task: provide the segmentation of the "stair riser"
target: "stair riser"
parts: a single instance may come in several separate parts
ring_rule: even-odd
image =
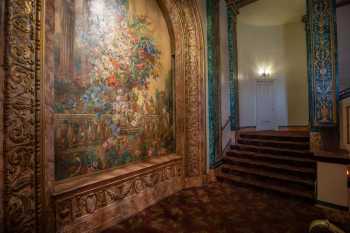
[[[297,177],[308,179],[313,179],[315,178],[315,174],[301,171],[297,171],[287,170],[283,168],[277,168],[267,167],[262,165],[250,164],[245,163],[231,160],[224,158],[224,164],[228,165],[234,165],[239,166],[243,168],[256,169],[254,170],[260,171],[273,172],[287,175],[291,175]]]
[[[240,144],[246,145],[259,146],[272,147],[284,149],[299,150],[309,150],[309,146],[308,144],[304,145],[296,144],[289,143],[291,144],[282,144],[274,142],[262,141],[251,141],[239,139],[237,142]]]
[[[280,190],[281,191],[270,189],[265,187],[257,186],[251,184],[247,184],[243,182],[234,181],[223,177],[218,177],[218,180],[222,182],[224,182],[228,184],[233,185],[244,187],[253,188],[261,191],[262,189],[269,192],[274,193],[278,193],[284,196],[289,196],[295,198],[299,198],[302,200],[313,202],[314,202],[314,198],[312,193],[308,194],[307,197],[293,194],[286,193]]]
[[[289,160],[271,158],[260,156],[256,156],[249,154],[243,154],[231,152],[229,152],[228,151],[227,156],[231,157],[244,158],[249,159],[253,161],[268,162],[272,164],[279,164],[293,166],[308,168],[314,168],[316,167],[316,163],[312,161],[310,162],[299,161]]]
[[[249,179],[254,179],[261,182],[272,182],[276,184],[276,183],[284,187],[288,187],[292,189],[295,189],[307,191],[314,191],[314,186],[309,184],[299,182],[295,181],[280,179],[278,179],[274,177],[263,176],[254,174],[250,174],[239,171],[237,171],[230,169],[223,168],[221,173],[228,174],[243,177]]]
[[[230,148],[233,149],[235,149],[243,151],[259,153],[263,153],[275,155],[281,156],[285,155],[287,156],[306,157],[310,157],[312,154],[308,152],[298,151],[284,151],[282,152],[276,149],[257,148],[251,148],[241,147],[238,145],[234,145]]]
[[[240,133],[236,145],[231,146],[231,150],[229,150],[223,160],[223,165],[220,170],[220,174],[218,178],[226,182],[237,183],[250,186],[254,186],[259,189],[271,190],[274,192],[278,192],[292,196],[296,196],[306,198],[310,200],[314,199],[315,188],[316,164],[313,159],[313,155],[309,148],[309,138],[307,133],[269,132],[259,132],[255,133]]]
[[[281,137],[281,136],[263,135],[255,135],[241,134],[240,133],[239,138],[246,139],[257,139],[266,140],[283,141],[300,142],[309,142],[309,137],[299,137],[287,136]]]

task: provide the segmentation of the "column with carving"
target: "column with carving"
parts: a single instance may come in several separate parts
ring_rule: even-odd
[[[238,9],[235,0],[226,0],[227,4],[227,26],[228,31],[229,65],[230,89],[230,119],[231,131],[236,131],[239,127],[239,112],[238,79],[238,70],[237,47],[237,19]]]
[[[5,84],[4,107],[4,142],[5,188],[4,214],[5,218],[5,232],[12,233],[24,233],[45,232],[44,225],[39,223],[43,216],[42,205],[42,166],[40,132],[41,117],[40,112],[40,90],[41,68],[41,46],[42,4],[42,0],[6,0],[5,39],[5,46],[6,50],[5,61]]]
[[[3,136],[4,138],[3,131],[3,116],[4,88],[4,80],[5,76],[4,69],[4,51],[5,46],[4,43],[4,11],[5,3],[4,1],[0,1],[0,151],[3,151]],[[3,220],[4,216],[4,205],[3,207],[4,199],[3,201],[4,194],[3,196],[4,190],[4,160],[3,156],[0,156],[0,233],[3,233],[4,229],[4,224]]]
[[[324,149],[330,148],[326,145],[336,137],[338,121],[337,109],[337,61],[336,44],[335,1],[331,0],[307,0],[308,14],[306,24],[307,34],[308,56],[309,97],[311,136],[311,144],[312,148],[318,150],[321,146]],[[334,145],[331,147],[335,147],[334,143],[329,143]]]
[[[207,0],[207,35],[208,57],[208,123],[209,153],[209,163],[211,167],[214,166],[218,155],[220,152],[220,136],[221,131],[220,120],[220,112],[219,83],[219,66],[220,66],[219,49],[219,0]]]

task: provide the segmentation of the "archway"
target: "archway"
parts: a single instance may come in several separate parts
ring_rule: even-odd
[[[54,181],[53,174],[54,153],[53,148],[53,132],[54,118],[52,109],[53,81],[52,65],[54,18],[54,1],[34,0],[8,0],[7,7],[8,17],[6,23],[7,60],[5,102],[5,124],[4,145],[5,151],[5,227],[7,232],[95,232],[113,222],[118,221],[183,188],[202,184],[206,168],[205,145],[205,104],[203,35],[198,7],[196,1],[157,0],[167,21],[173,43],[174,72],[176,99],[176,155],[155,163],[140,166],[120,175],[117,170],[100,173],[99,179],[87,177],[67,183]]]
[[[336,143],[334,139],[338,137],[337,132],[338,123],[337,108],[337,80],[335,16],[335,5],[334,1],[328,0],[306,0],[307,10],[306,22],[307,36],[307,48],[308,86],[310,94],[308,98],[309,106],[309,110],[310,144],[313,150],[318,150],[322,147],[334,147]],[[209,152],[210,166],[214,168],[220,165],[223,152],[220,144],[221,136],[219,100],[220,92],[219,86],[220,80],[219,73],[220,67],[218,45],[217,47],[218,36],[217,31],[219,26],[218,21],[218,1],[210,0],[207,4],[208,36],[208,98],[209,120],[208,124]],[[249,1],[241,0],[237,1],[231,0],[226,0],[227,6],[227,29],[229,49],[228,51],[230,70],[229,78],[230,80],[230,121],[231,131],[232,142],[234,142],[236,133],[239,129],[239,108],[238,91],[237,50],[237,17],[240,8],[254,1]]]

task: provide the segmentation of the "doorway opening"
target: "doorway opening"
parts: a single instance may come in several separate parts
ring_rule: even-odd
[[[241,8],[238,17],[237,31],[238,43],[238,65],[240,129],[258,130],[307,130],[309,125],[309,109],[308,90],[306,33],[303,18],[306,14],[306,0],[299,0],[291,2],[287,0],[278,1],[270,0],[260,0]]]

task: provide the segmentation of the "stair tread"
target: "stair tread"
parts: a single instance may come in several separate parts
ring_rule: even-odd
[[[315,163],[315,162],[312,158],[302,157],[294,157],[286,155],[274,155],[266,153],[259,153],[247,151],[243,151],[231,149],[231,150],[228,151],[228,155],[231,151],[231,153],[238,154],[243,154],[255,157],[269,158],[274,159],[286,161],[292,161],[310,163]]]
[[[291,171],[298,172],[306,173],[315,174],[315,173],[314,169],[310,168],[305,168],[297,167],[281,164],[274,164],[258,161],[254,161],[250,159],[241,158],[229,156],[227,156],[223,159],[227,159],[235,162],[246,163],[248,164],[262,166],[272,168],[282,169]]]
[[[313,199],[314,196],[313,191],[303,191],[295,189],[292,189],[287,187],[279,186],[266,182],[249,179],[241,177],[235,175],[225,174],[220,174],[219,177],[227,179],[236,182],[246,184],[257,187],[265,189],[267,189],[291,195],[302,197],[310,199]]]
[[[235,146],[246,148],[254,148],[259,149],[272,150],[282,152],[290,152],[300,154],[307,154],[311,152],[308,150],[300,150],[290,149],[280,148],[264,146],[247,145],[239,144],[235,144],[237,145],[232,145]]]
[[[271,137],[288,138],[302,138],[309,139],[309,133],[300,134],[298,133],[291,133],[285,134],[287,133],[281,133],[280,131],[274,132],[261,132],[263,131],[257,132],[244,132],[240,131],[239,134],[239,135],[248,136],[260,136]]]
[[[239,137],[238,140],[238,141],[240,140],[252,142],[270,143],[280,144],[289,145],[295,145],[308,146],[309,144],[309,142],[303,142],[287,141],[270,140],[266,139],[257,139],[247,138],[243,138]]]
[[[271,178],[287,181],[295,182],[304,184],[312,186],[314,185],[314,181],[311,179],[302,179],[294,176],[281,174],[279,173],[272,172],[266,171],[259,171],[255,169],[249,168],[243,168],[239,166],[233,165],[223,165],[222,168],[224,169],[228,169],[237,171],[250,174],[266,177]]]

